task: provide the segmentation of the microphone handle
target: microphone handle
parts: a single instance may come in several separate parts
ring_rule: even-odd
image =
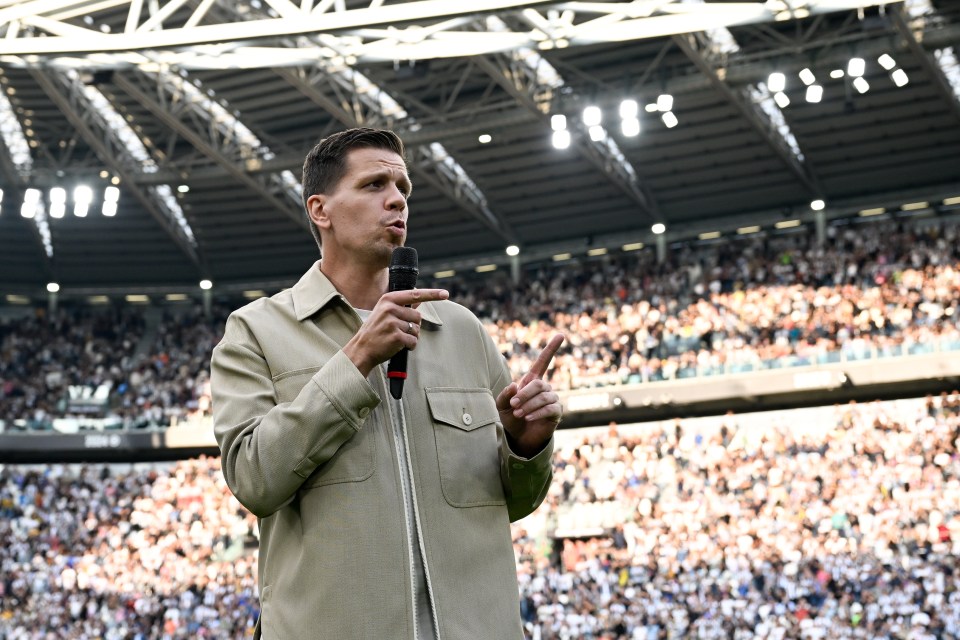
[[[389,381],[390,392],[392,397],[399,400],[401,398],[405,379],[407,376],[407,366],[408,348],[403,348],[392,357],[389,361],[387,374]]]

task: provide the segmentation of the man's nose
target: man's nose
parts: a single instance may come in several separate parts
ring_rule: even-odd
[[[400,189],[396,185],[392,185],[387,197],[387,208],[392,209],[403,210],[406,205],[406,198]]]

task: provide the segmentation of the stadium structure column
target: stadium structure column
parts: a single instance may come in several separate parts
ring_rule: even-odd
[[[825,241],[826,231],[825,233],[826,219],[825,213],[822,209],[814,212],[817,247],[823,247]]]
[[[666,241],[665,234],[662,233],[656,236],[656,246],[657,260],[658,264],[664,264],[666,257]]]
[[[519,256],[510,256],[509,258],[510,262],[511,278],[513,284],[518,285],[521,280],[521,276],[520,261]]]
[[[202,292],[203,309],[204,317],[209,320],[212,316],[212,290],[208,289],[204,289]]]
[[[48,319],[52,319],[55,315],[57,310],[58,304],[58,295],[56,291],[50,291],[48,288]]]

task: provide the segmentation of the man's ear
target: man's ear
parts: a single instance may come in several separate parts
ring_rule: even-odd
[[[330,219],[328,214],[328,210],[325,206],[326,202],[326,197],[322,194],[314,194],[309,197],[306,202],[308,215],[311,221],[320,229],[329,229],[330,225]]]

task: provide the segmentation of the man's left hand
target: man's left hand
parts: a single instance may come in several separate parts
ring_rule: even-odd
[[[500,417],[508,437],[508,441],[513,452],[522,457],[529,458],[540,452],[552,436],[560,421],[562,412],[558,396],[543,378],[555,354],[565,339],[564,334],[555,334],[526,374],[517,382],[512,382],[498,396],[496,402]]]

